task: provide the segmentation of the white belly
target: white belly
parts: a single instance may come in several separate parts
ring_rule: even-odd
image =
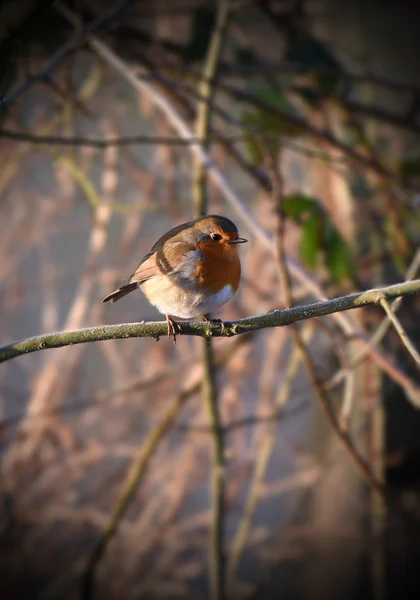
[[[231,299],[234,293],[230,285],[227,285],[218,292],[209,296],[196,307],[199,309],[198,314],[205,314],[213,312],[222,306]]]
[[[152,278],[142,283],[141,288],[150,302],[163,314],[166,314],[183,319],[189,319],[215,311],[227,302],[233,295],[232,287],[228,285],[218,292],[204,298],[202,293],[195,292],[191,290],[183,290],[182,288],[175,286],[167,280],[160,278]]]

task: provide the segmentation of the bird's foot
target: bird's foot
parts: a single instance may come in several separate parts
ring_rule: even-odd
[[[213,319],[207,316],[208,315],[203,315],[205,320],[208,324],[217,324],[221,325],[221,333],[224,334],[225,330],[225,323],[220,319]]]
[[[179,324],[168,314],[166,317],[167,324],[168,330],[168,338],[172,336],[173,338],[173,344],[176,345],[176,336],[177,332],[181,332],[181,328]]]

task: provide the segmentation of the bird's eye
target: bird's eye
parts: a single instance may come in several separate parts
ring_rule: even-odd
[[[214,233],[209,236],[213,239],[211,240],[218,241],[222,239],[222,236],[220,234]]]

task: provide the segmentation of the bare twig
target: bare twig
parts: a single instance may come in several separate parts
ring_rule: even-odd
[[[92,598],[94,581],[97,567],[127,510],[133,498],[143,479],[151,460],[155,454],[158,446],[173,425],[181,410],[188,399],[200,390],[203,374],[201,370],[194,379],[170,404],[162,417],[142,445],[137,458],[135,458],[130,469],[123,487],[122,493],[105,529],[102,533],[89,559],[82,582],[82,600],[88,600]],[[230,347],[216,359],[215,369],[219,369],[224,365],[234,356],[235,352]]]
[[[95,31],[113,22],[122,15],[131,4],[131,0],[122,0],[108,12],[99,16],[84,28],[80,35],[77,35],[64,44],[50,59],[41,71],[27,78],[13,90],[2,98],[0,98],[0,108],[6,108],[15,101],[25,92],[36,83],[45,80],[70,53],[79,48],[85,39]]]
[[[322,383],[319,378],[314,364],[308,348],[297,326],[293,323],[292,330],[296,344],[300,351],[315,392],[327,418],[329,423],[356,466],[367,482],[381,497],[385,497],[386,493],[384,485],[375,478],[368,464],[365,460],[358,452],[350,438],[340,427],[331,408]],[[274,156],[269,152],[271,171],[274,179],[273,186],[273,198],[278,214],[277,241],[277,252],[279,268],[283,273],[282,278],[283,284],[287,288],[282,291],[288,306],[292,305],[293,301],[289,275],[286,262],[284,256],[283,243],[284,239],[283,234],[284,229],[282,183],[281,177],[277,168]]]
[[[114,137],[106,139],[102,139],[77,136],[63,136],[39,135],[7,128],[2,128],[0,131],[0,136],[17,142],[29,142],[35,144],[44,144],[70,146],[83,146],[92,147],[98,149],[104,149],[110,146],[127,146],[139,144],[148,145],[185,146],[196,144],[201,145],[203,141],[201,137],[184,138],[171,136],[172,137],[150,136],[144,135],[120,137]],[[212,135],[208,135],[208,142],[222,144],[226,141],[231,142],[239,142],[247,139],[247,134],[239,134],[230,136],[222,140],[218,136]],[[311,152],[311,150],[302,148],[302,152]],[[278,133],[272,136],[272,138],[279,139]],[[317,157],[315,151],[313,156]],[[319,158],[324,158],[320,154]]]
[[[420,367],[420,354],[414,346],[409,338],[400,321],[396,316],[393,311],[386,297],[381,297],[379,300],[379,304],[381,305],[395,329],[403,344],[410,356],[411,356],[417,367]]]
[[[162,112],[181,137],[188,139],[192,137],[190,128],[167,99],[149,84],[138,78],[134,70],[130,67],[106,45],[92,35],[88,41],[91,46],[107,63],[111,65],[138,90],[145,93]],[[201,145],[191,145],[191,150],[194,156],[198,156],[207,169],[208,175],[242,220],[265,246],[272,250],[272,240],[251,211],[235,191],[209,155]],[[325,299],[325,294],[318,284],[293,260],[289,256],[288,261],[291,271],[296,279],[316,298]],[[334,314],[335,318],[346,333],[354,335],[355,331],[351,320],[342,315]],[[72,12],[58,4],[60,12],[73,24],[77,24],[78,20]]]
[[[145,93],[165,115],[181,137],[189,139],[193,136],[191,130],[168,100],[151,85],[139,79],[134,71],[106,45],[92,35],[87,40],[90,45],[107,63],[111,65],[138,90]],[[191,150],[194,154],[198,155],[207,168],[209,176],[228,202],[238,214],[241,219],[265,246],[272,250],[272,241],[270,237],[255,217],[252,212],[235,191],[206,151],[200,145],[191,145]],[[309,292],[319,299],[324,300],[326,296],[320,286],[292,259],[288,256],[288,265],[292,274],[305,288]],[[333,311],[333,316],[347,336],[357,336],[362,345],[366,346],[367,342],[359,333],[351,319],[345,315]],[[392,378],[399,383],[404,379],[404,375],[394,369],[393,365],[374,349],[369,349],[370,354],[375,362]],[[72,24],[77,25],[79,21],[72,11],[58,4],[57,8]]]
[[[162,418],[146,439],[142,446],[138,457],[133,463],[124,485],[122,494],[105,530],[100,537],[90,557],[89,562],[82,583],[82,598],[85,600],[92,598],[93,594],[93,584],[97,566],[104,553],[109,542],[114,535],[145,473],[151,459],[154,454],[159,443],[164,437],[175,420],[185,402],[199,388],[200,382],[199,380],[186,390],[178,395],[171,403]]]
[[[225,522],[224,507],[225,485],[225,464],[223,430],[219,413],[218,396],[214,364],[214,352],[211,339],[202,339],[202,358],[204,375],[202,385],[202,392],[212,430],[212,445],[213,451],[211,476],[212,498],[212,508],[211,541],[209,547],[209,570],[211,599],[216,600],[223,600],[225,596],[225,574],[224,535]],[[214,82],[217,72],[218,64],[223,47],[228,23],[230,0],[219,0],[216,21],[209,46],[203,74],[204,78],[199,87],[199,91],[202,97],[198,105],[195,129],[196,137],[201,140],[203,149],[208,150],[212,116],[211,107],[214,91]],[[193,180],[192,197],[196,216],[201,216],[207,213],[207,169],[200,157],[196,154],[193,169]]]
[[[406,188],[418,191],[417,182],[408,178],[403,178],[397,173],[391,170],[375,156],[368,156],[364,153],[358,151],[353,147],[341,141],[327,128],[323,129],[312,125],[304,118],[281,109],[257,95],[222,81],[218,81],[218,88],[236,101],[244,102],[273,116],[288,126],[298,129],[318,142],[322,142],[331,148],[338,151],[351,163],[371,172],[387,181],[397,181]],[[202,95],[195,87],[162,75],[162,68],[153,70],[148,78],[154,80],[169,89],[177,89],[201,101],[205,100]],[[215,104],[213,100],[207,100],[211,105],[212,110],[228,122],[246,129],[253,129],[245,123],[229,114],[219,106]],[[190,71],[188,75],[193,75],[195,80],[200,82],[203,80],[196,74]],[[410,127],[403,118],[398,124]],[[174,65],[168,61],[167,66],[173,71]],[[394,121],[399,119],[394,115]],[[363,107],[365,113],[367,108]]]
[[[345,380],[342,405],[340,412],[339,421],[340,428],[344,431],[348,431],[349,419],[355,397],[355,389],[356,379],[355,372],[352,370],[347,373]]]
[[[313,68],[309,71],[311,75],[332,75],[345,83],[356,83],[361,84],[365,83],[384,88],[388,88],[398,92],[420,95],[420,86],[413,83],[395,81],[378,76],[373,73],[354,73],[344,70],[343,65],[341,70],[325,67]],[[230,77],[236,78],[241,77],[249,77],[256,74],[261,75],[299,75],[302,66],[284,61],[280,63],[263,60],[258,56],[259,63],[248,65],[240,65],[235,62],[221,61],[220,66],[220,76],[224,79]],[[153,34],[144,30],[140,30],[124,25],[118,28],[117,33],[122,36],[134,38],[144,44],[148,44],[153,47],[157,45],[165,50],[179,56],[183,49],[183,45]],[[187,74],[195,74],[190,67]],[[143,16],[150,16],[157,13],[148,13]],[[195,76],[200,79],[200,73],[196,72]],[[165,14],[171,14],[167,10]],[[231,7],[236,10],[237,6]]]
[[[101,535],[90,557],[82,582],[82,600],[90,600],[93,596],[93,588],[96,569],[110,541],[114,535],[142,480],[151,459],[155,453],[158,445],[169,430],[184,404],[199,387],[201,381],[198,380],[186,390],[180,393],[170,404],[162,418],[142,445],[138,457],[134,460],[129,472],[120,498],[104,531]]]
[[[138,90],[147,94],[165,115],[181,137],[188,139],[192,137],[191,130],[167,99],[149,84],[139,79],[131,68],[108,47],[97,39],[91,36],[89,43],[100,56],[110,64]],[[252,212],[235,191],[206,151],[202,146],[194,145],[189,147],[194,155],[199,157],[207,169],[208,175],[243,221],[263,244],[271,250],[272,246],[272,239],[257,220]],[[288,256],[288,263],[291,271],[296,279],[316,298],[325,299],[325,294],[318,284],[292,259]],[[334,314],[334,317],[347,335],[355,335],[355,328],[351,320],[343,315]],[[60,11],[72,21],[76,22],[73,14],[61,7]]]
[[[47,423],[38,418],[33,421],[30,419],[45,413],[49,410],[57,409],[61,401],[61,396],[57,391],[67,385],[72,376],[72,369],[76,368],[80,356],[79,352],[71,352],[71,356],[65,356],[68,350],[64,350],[64,354],[56,355],[41,368],[39,368],[34,383],[34,389],[31,401],[28,406],[27,414],[20,427],[20,433],[26,432],[25,439],[20,438],[19,443],[10,448],[5,463],[5,467],[11,473],[15,472],[18,461],[24,462],[31,454],[37,445]],[[66,327],[75,328],[80,326],[87,314],[89,307],[89,296],[95,284],[92,273],[106,244],[109,221],[112,214],[109,208],[109,198],[106,193],[102,203],[99,192],[91,185],[92,193],[96,197],[95,218],[90,234],[87,256],[85,264],[85,271],[76,290],[66,318]],[[110,149],[104,156],[105,163],[109,161],[109,156],[115,154],[116,149]],[[77,95],[81,95],[86,92],[86,88],[83,84]],[[62,369],[65,361],[67,369]],[[31,423],[36,425],[33,429]]]
[[[213,101],[215,90],[215,81],[218,65],[224,42],[228,21],[230,0],[219,0],[219,5],[213,34],[210,42],[203,74],[203,80],[200,84],[198,89],[200,96],[200,100],[198,104],[195,131],[196,137],[202,141],[202,146],[206,151],[208,148],[208,143],[211,130],[211,105]],[[192,192],[195,209],[197,216],[205,214],[207,208],[206,185],[206,175],[207,169],[200,156],[195,155],[195,159],[193,173],[193,188]]]
[[[188,146],[194,144],[202,145],[202,140],[196,137],[186,138],[177,137],[149,136],[144,135],[108,138],[95,138],[76,136],[63,136],[41,135],[2,127],[0,131],[0,137],[6,138],[12,142],[28,142],[39,145],[53,145],[89,147],[102,150],[110,146],[117,146],[122,147],[136,145]],[[234,144],[238,142],[243,142],[249,139],[249,133],[225,136],[221,134],[220,130],[213,128],[213,132],[208,136],[208,140],[211,145],[220,145],[226,148],[227,152],[255,179],[265,188],[267,187],[267,180],[260,169],[245,158],[243,154]],[[276,133],[264,135],[267,140],[281,140],[283,146],[298,154],[320,161],[331,163],[330,168],[342,172],[339,167],[344,165],[344,159],[310,147],[301,143],[295,143],[285,136]]]
[[[371,305],[377,305],[381,296],[391,299],[401,296],[412,295],[420,293],[420,279],[411,281],[392,285],[387,287],[373,289],[316,303],[298,306],[283,310],[277,310],[257,316],[226,322],[224,329],[218,323],[188,322],[182,323],[180,335],[223,337],[229,337],[266,328],[288,325],[295,322]],[[25,354],[49,348],[56,348],[76,344],[113,339],[121,339],[133,337],[150,337],[154,338],[163,337],[167,334],[167,327],[165,321],[155,322],[130,323],[115,325],[108,325],[41,335],[10,343],[0,348],[0,363]]]
[[[211,501],[212,508],[211,539],[209,547],[210,586],[212,600],[222,600],[225,596],[225,575],[224,536],[225,523],[224,508],[225,482],[225,463],[223,430],[219,411],[213,348],[211,344],[202,339],[204,373],[201,387],[207,410],[212,433],[212,450],[213,448],[211,479],[212,496]]]
[[[336,373],[326,385],[327,389],[331,389],[339,384],[347,375],[351,371],[358,367],[365,359],[369,354],[369,350],[378,347],[385,336],[391,324],[390,318],[385,317],[369,341],[357,355],[353,357],[347,366]],[[417,250],[406,272],[406,282],[414,279],[420,267],[420,250]],[[392,301],[391,309],[395,313],[400,308],[403,298],[404,297],[398,297]]]
[[[238,526],[233,539],[232,544],[231,556],[228,565],[228,581],[229,589],[233,592],[233,588],[235,577],[246,543],[251,528],[256,507],[261,492],[261,488],[273,450],[275,442],[278,436],[278,429],[277,424],[285,416],[284,408],[289,397],[292,384],[301,360],[300,353],[295,349],[289,358],[280,389],[277,394],[276,403],[278,408],[267,420],[274,421],[268,435],[264,436],[262,444],[257,457],[246,502],[243,516]],[[303,336],[305,341],[309,341],[314,332],[314,328],[311,323],[305,329]],[[231,427],[236,424],[230,424]]]

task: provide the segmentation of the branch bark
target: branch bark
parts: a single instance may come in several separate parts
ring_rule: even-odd
[[[295,322],[323,316],[379,303],[382,298],[393,299],[402,296],[420,294],[420,278],[386,287],[373,289],[324,301],[298,306],[284,310],[276,310],[269,313],[224,323],[224,327],[218,323],[192,322],[181,323],[179,335],[189,335],[205,337],[228,337],[272,327],[289,325]],[[109,325],[41,335],[10,343],[0,348],[0,363],[19,356],[45,349],[62,347],[76,344],[116,339],[121,339],[139,337],[151,337],[157,339],[167,334],[167,326],[165,321],[159,322],[146,322]]]

